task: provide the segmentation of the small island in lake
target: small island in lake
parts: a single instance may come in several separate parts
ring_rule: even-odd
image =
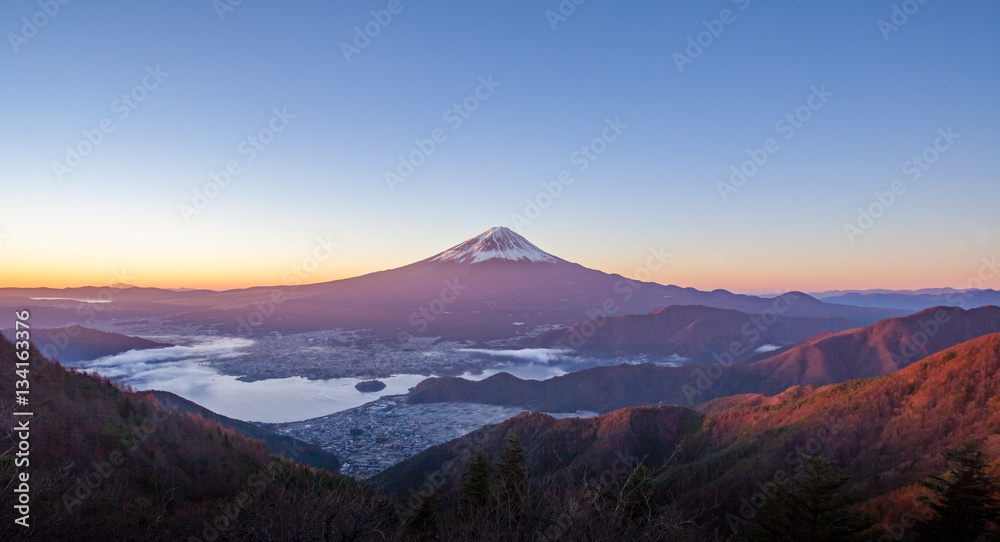
[[[366,381],[358,382],[355,386],[356,389],[362,392],[377,392],[382,390],[386,387],[385,383],[378,380],[372,380],[370,381]]]

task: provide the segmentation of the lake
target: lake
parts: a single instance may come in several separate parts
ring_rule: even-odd
[[[75,364],[80,370],[93,371],[139,390],[160,390],[169,391],[225,416],[242,420],[277,423],[309,419],[356,407],[376,399],[380,396],[404,394],[428,375],[402,374],[377,379],[386,384],[386,388],[376,393],[362,393],[354,388],[355,384],[369,378],[342,378],[323,380],[311,380],[301,377],[278,378],[246,382],[235,376],[222,374],[208,364],[213,360],[240,357],[253,342],[249,339],[230,337],[207,338],[189,346],[178,346],[129,352]],[[556,359],[564,352],[558,351],[549,352],[535,349],[524,357],[524,363],[510,363],[475,374],[463,374],[463,379],[480,380],[501,372],[507,372],[523,379],[541,380],[565,374],[565,370],[538,360]],[[499,356],[508,357],[509,351],[497,351]],[[476,353],[488,353],[486,349]]]

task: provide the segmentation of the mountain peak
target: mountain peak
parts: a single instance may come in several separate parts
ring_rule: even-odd
[[[537,263],[557,263],[560,259],[543,251],[518,234],[506,227],[493,227],[476,236],[433,257],[429,261],[441,262],[448,261],[459,263],[478,263],[491,260],[523,261]]]

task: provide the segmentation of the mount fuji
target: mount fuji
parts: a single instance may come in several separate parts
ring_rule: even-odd
[[[258,287],[218,292],[201,290],[181,291],[136,287],[116,292],[114,300],[97,310],[95,320],[140,316],[159,316],[180,324],[212,325],[221,332],[248,335],[271,332],[299,332],[338,328],[370,331],[379,337],[427,336],[453,340],[513,339],[538,326],[565,327],[607,317],[645,314],[662,307],[674,305],[696,305],[754,313],[779,310],[783,316],[836,317],[863,325],[910,311],[829,304],[799,292],[784,294],[780,300],[731,293],[725,290],[706,291],[635,280],[589,268],[551,255],[506,227],[493,227],[434,256],[402,267],[329,282],[294,286]],[[25,299],[31,297],[85,298],[94,294],[88,289],[0,289],[0,305],[10,302],[43,307],[39,314],[49,327],[76,323],[76,303]]]
[[[506,227],[493,227],[470,239],[446,251],[432,257],[426,261],[435,262],[478,263],[493,260],[519,261],[541,263],[556,263],[564,261],[543,251],[522,237]]]

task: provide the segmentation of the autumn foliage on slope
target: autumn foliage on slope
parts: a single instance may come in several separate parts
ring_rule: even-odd
[[[789,346],[760,361],[741,366],[742,361],[756,344],[736,341],[727,351],[717,353],[722,361],[711,364],[692,364],[679,367],[664,367],[649,365],[627,365],[596,367],[541,381],[521,380],[504,372],[475,382],[455,377],[428,378],[415,386],[408,395],[411,402],[463,401],[515,406],[552,412],[569,412],[580,410],[607,412],[630,406],[665,404],[692,406],[718,398],[747,393],[776,395],[793,386],[819,386],[887,374],[910,365],[929,355],[987,334],[1000,332],[1000,307],[987,306],[968,310],[955,307],[939,307],[904,317],[884,320],[863,328],[852,329],[834,334],[823,334]]]
[[[13,345],[0,336],[0,482],[4,488],[0,503],[0,540],[136,540],[243,539],[250,531],[273,534],[256,539],[324,540],[324,534],[343,529],[391,518],[390,509],[374,493],[359,490],[346,478],[270,456],[262,442],[251,440],[200,417],[161,408],[151,396],[123,389],[106,379],[78,372],[46,360],[32,346],[30,368],[30,453],[27,464],[15,462],[19,439],[12,428],[24,418],[13,416],[15,355]],[[31,495],[29,529],[16,524],[11,481],[22,473],[28,474]],[[293,539],[279,532],[297,533]]]
[[[1000,333],[995,333],[949,348],[894,374],[823,387],[808,393],[787,393],[778,400],[744,406],[737,401],[708,415],[675,406],[632,407],[589,420],[555,419],[539,414],[525,414],[428,450],[385,471],[379,479],[400,495],[430,486],[439,491],[454,491],[471,452],[481,448],[496,457],[504,440],[516,435],[525,446],[526,466],[541,476],[579,477],[586,474],[599,475],[619,458],[644,459],[653,468],[670,459],[655,485],[678,499],[689,509],[716,508],[721,517],[750,518],[765,504],[774,485],[795,475],[813,455],[832,459],[843,473],[851,477],[851,490],[867,500],[912,486],[928,476],[943,473],[947,467],[942,452],[979,441],[991,462],[1000,455]]]
[[[874,497],[914,484],[926,476],[946,470],[942,452],[970,441],[981,441],[993,460],[998,455],[996,436],[1000,427],[1000,334],[990,334],[943,351],[892,375],[824,387],[807,396],[755,407],[729,409],[707,416],[701,431],[686,442],[680,458],[682,466],[672,471],[666,480],[692,488],[689,495],[706,500],[720,494],[736,499],[749,498],[780,471],[790,472],[800,465],[805,455],[821,455],[836,461],[848,475],[853,476],[865,497]]]

